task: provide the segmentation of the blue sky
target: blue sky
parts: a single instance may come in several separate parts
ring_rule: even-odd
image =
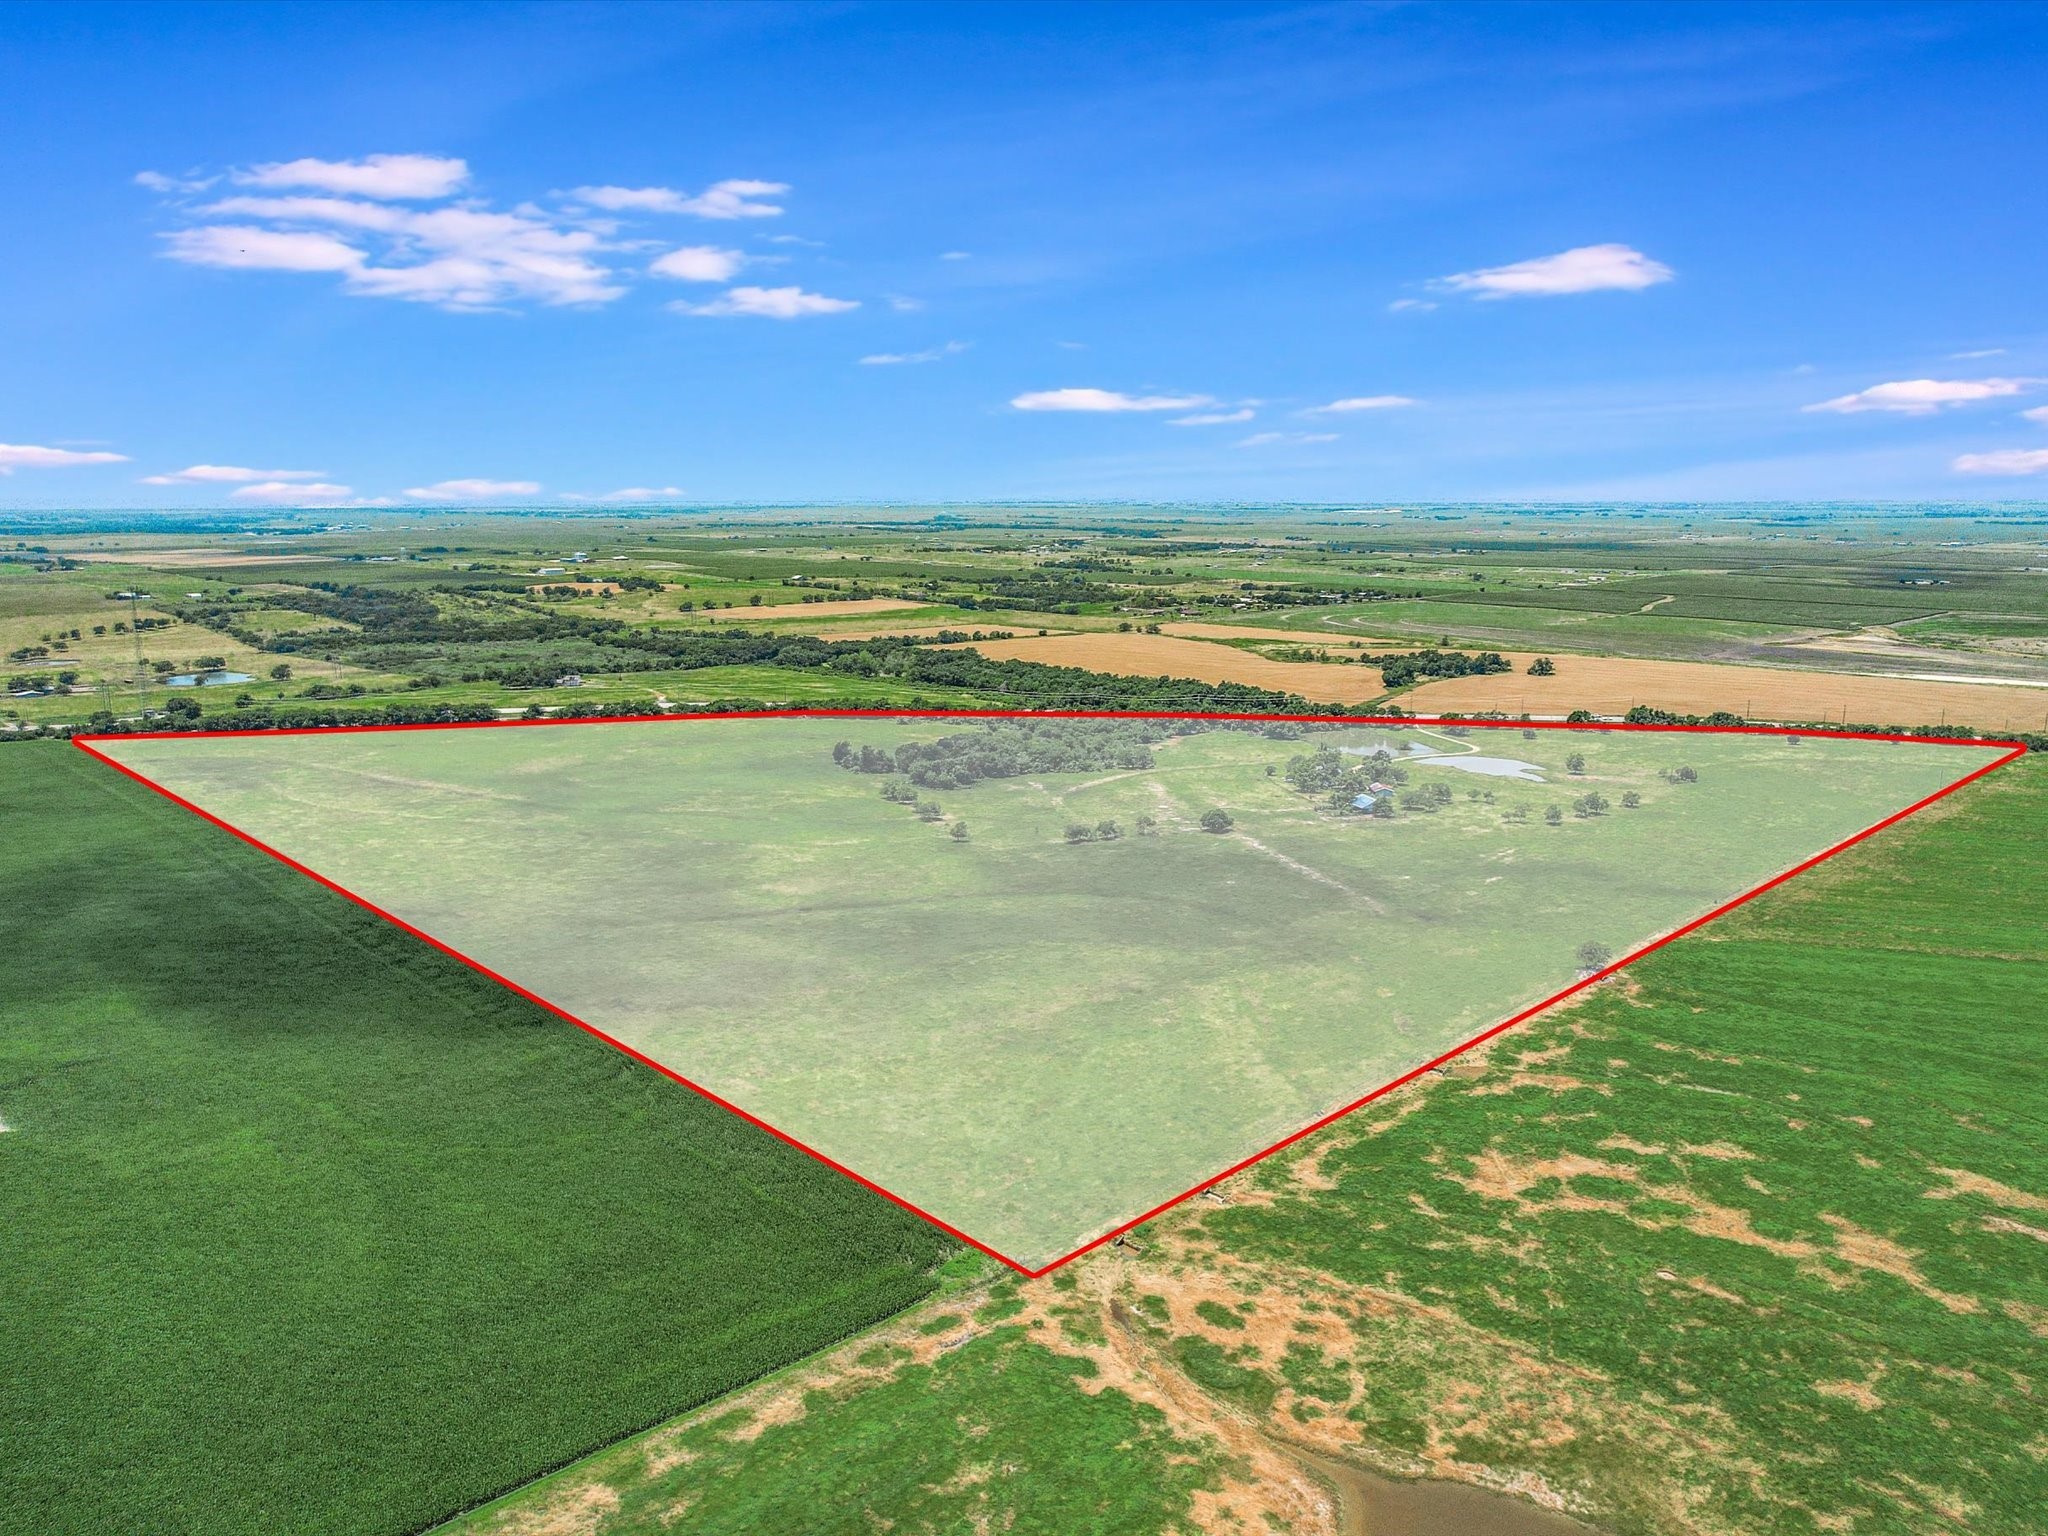
[[[534,504],[635,493],[689,501],[1173,498],[1216,500],[2015,498],[2048,488],[2047,6],[1552,6],[188,6],[161,4],[0,9],[0,87],[12,128],[0,145],[0,505]]]

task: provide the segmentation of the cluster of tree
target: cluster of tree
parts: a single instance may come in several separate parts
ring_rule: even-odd
[[[46,673],[18,674],[10,675],[7,680],[8,693],[49,692],[57,688],[68,688],[77,681],[79,674],[75,669],[64,669],[53,674]]]
[[[881,786],[880,794],[884,800],[911,808],[922,822],[935,823],[943,819],[944,815],[942,808],[935,802],[922,799],[913,787],[899,779],[892,778]]]
[[[1450,678],[1508,672],[1511,666],[1501,654],[1491,651],[1475,653],[1431,648],[1417,652],[1367,655],[1360,659],[1381,668],[1383,682],[1388,688],[1402,687],[1426,679]]]
[[[1726,711],[1718,711],[1705,715],[1682,714],[1639,705],[1630,709],[1623,718],[1626,723],[1635,724],[1724,725],[1739,725],[1745,723],[1741,715]]]
[[[1449,785],[1441,780],[1433,780],[1405,792],[1398,798],[1401,809],[1428,813],[1434,813],[1453,803],[1455,796]]]
[[[1118,823],[1112,819],[1103,819],[1092,826],[1080,823],[1069,824],[1064,831],[1065,842],[1075,844],[1096,841],[1116,841],[1124,835]]]
[[[960,788],[984,780],[1043,773],[1066,773],[1113,769],[1138,770],[1154,765],[1150,746],[1173,732],[1169,722],[1147,721],[1047,719],[1043,720],[998,720],[927,742],[909,742],[893,750],[841,741],[833,749],[834,762],[851,771],[901,773],[918,786],[942,789]]]
[[[1408,771],[1395,763],[1391,754],[1382,748],[1362,759],[1325,744],[1313,752],[1289,758],[1282,771],[1290,785],[1302,794],[1340,794],[1348,800],[1370,782],[1398,785],[1408,782]]]
[[[1689,765],[1681,765],[1675,768],[1664,771],[1662,775],[1669,783],[1697,783],[1699,776],[1697,771]]]
[[[1527,675],[1545,677],[1555,675],[1556,669],[1554,662],[1550,657],[1538,657],[1533,659],[1527,670]]]
[[[1602,815],[1611,808],[1611,803],[1596,790],[1573,800],[1572,811],[1575,816],[1584,819]]]

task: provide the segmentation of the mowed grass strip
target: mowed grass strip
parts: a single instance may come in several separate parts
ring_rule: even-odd
[[[0,1295],[0,1532],[410,1532],[819,1348],[917,1300],[955,1245],[904,1212],[86,758],[54,743],[0,750],[0,939],[11,962],[0,1004]]]

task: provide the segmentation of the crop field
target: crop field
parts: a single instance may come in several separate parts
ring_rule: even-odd
[[[101,740],[95,748],[1029,1268],[1042,1266],[1644,943],[1987,763],[1986,748],[1720,734],[1290,726],[1212,730],[1196,722],[977,722],[902,718],[704,720],[521,729]]]
[[[38,1536],[150,1531],[325,1536],[410,1533],[601,1445],[830,1344],[929,1294],[955,1247],[932,1228],[66,747],[23,743],[0,752],[0,931],[11,965],[0,1007],[0,1292],[0,1530]]]
[[[1527,676],[1528,656],[1512,656],[1511,672],[1427,682],[1400,696],[1402,707],[1429,714],[1491,710],[1559,717],[1576,708],[1616,716],[1639,704],[1687,715],[1729,711],[1750,719],[1966,725],[1988,732],[2038,732],[2048,729],[2048,686],[2018,682],[1999,684],[1608,657],[1577,656],[1557,659],[1554,676]]]
[[[2035,854],[2048,830],[2048,769],[2025,759],[1879,835],[1373,1107],[1137,1230],[1137,1249],[1100,1250],[1042,1280],[999,1284],[978,1307],[949,1297],[834,1355],[607,1451],[457,1523],[450,1536],[617,1536],[656,1529],[708,1536],[776,1528],[792,1511],[831,1510],[823,1529],[1063,1529],[1031,1518],[1051,1489],[1107,1532],[1397,1529],[1398,1496],[1510,1487],[1530,1504],[1488,1526],[1441,1502],[1426,1530],[1545,1531],[1538,1506],[1566,1509],[1622,1536],[2033,1535],[2048,1497],[2040,1412],[2048,1321],[2048,1152],[2041,1133],[2042,1017],[2048,1013],[2048,899]],[[1092,1431],[1105,1426],[1131,1446],[1129,1463]]]

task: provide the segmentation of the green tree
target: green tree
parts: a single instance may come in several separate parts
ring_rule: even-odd
[[[1587,941],[1579,946],[1576,952],[1577,963],[1582,971],[1591,972],[1603,969],[1613,961],[1613,952],[1609,947],[1596,941]]]
[[[1226,812],[1218,807],[1204,813],[1199,823],[1202,830],[1214,834],[1228,833],[1234,826],[1234,819]]]
[[[1527,669],[1527,674],[1533,676],[1553,676],[1556,670],[1553,660],[1549,657],[1539,656],[1533,660]]]
[[[1622,808],[1632,809],[1638,808],[1642,802],[1640,794],[1634,790],[1624,792],[1621,801]]]
[[[1097,823],[1095,830],[1096,837],[1100,840],[1115,840],[1121,837],[1122,833],[1118,823],[1112,819],[1105,819]]]
[[[269,675],[271,679],[282,682],[290,679],[292,675],[292,666],[288,663],[278,663],[269,669]]]
[[[1565,760],[1568,773],[1575,775],[1583,775],[1586,768],[1586,759],[1582,753],[1572,752]]]
[[[1544,821],[1551,826],[1561,825],[1563,815],[1560,807],[1554,804],[1547,807],[1543,814]]]
[[[1064,834],[1065,841],[1070,844],[1077,844],[1086,842],[1094,839],[1094,830],[1085,824],[1071,824],[1066,827]]]
[[[965,842],[969,840],[969,830],[967,824],[963,821],[956,821],[951,826],[949,834],[954,842]]]

